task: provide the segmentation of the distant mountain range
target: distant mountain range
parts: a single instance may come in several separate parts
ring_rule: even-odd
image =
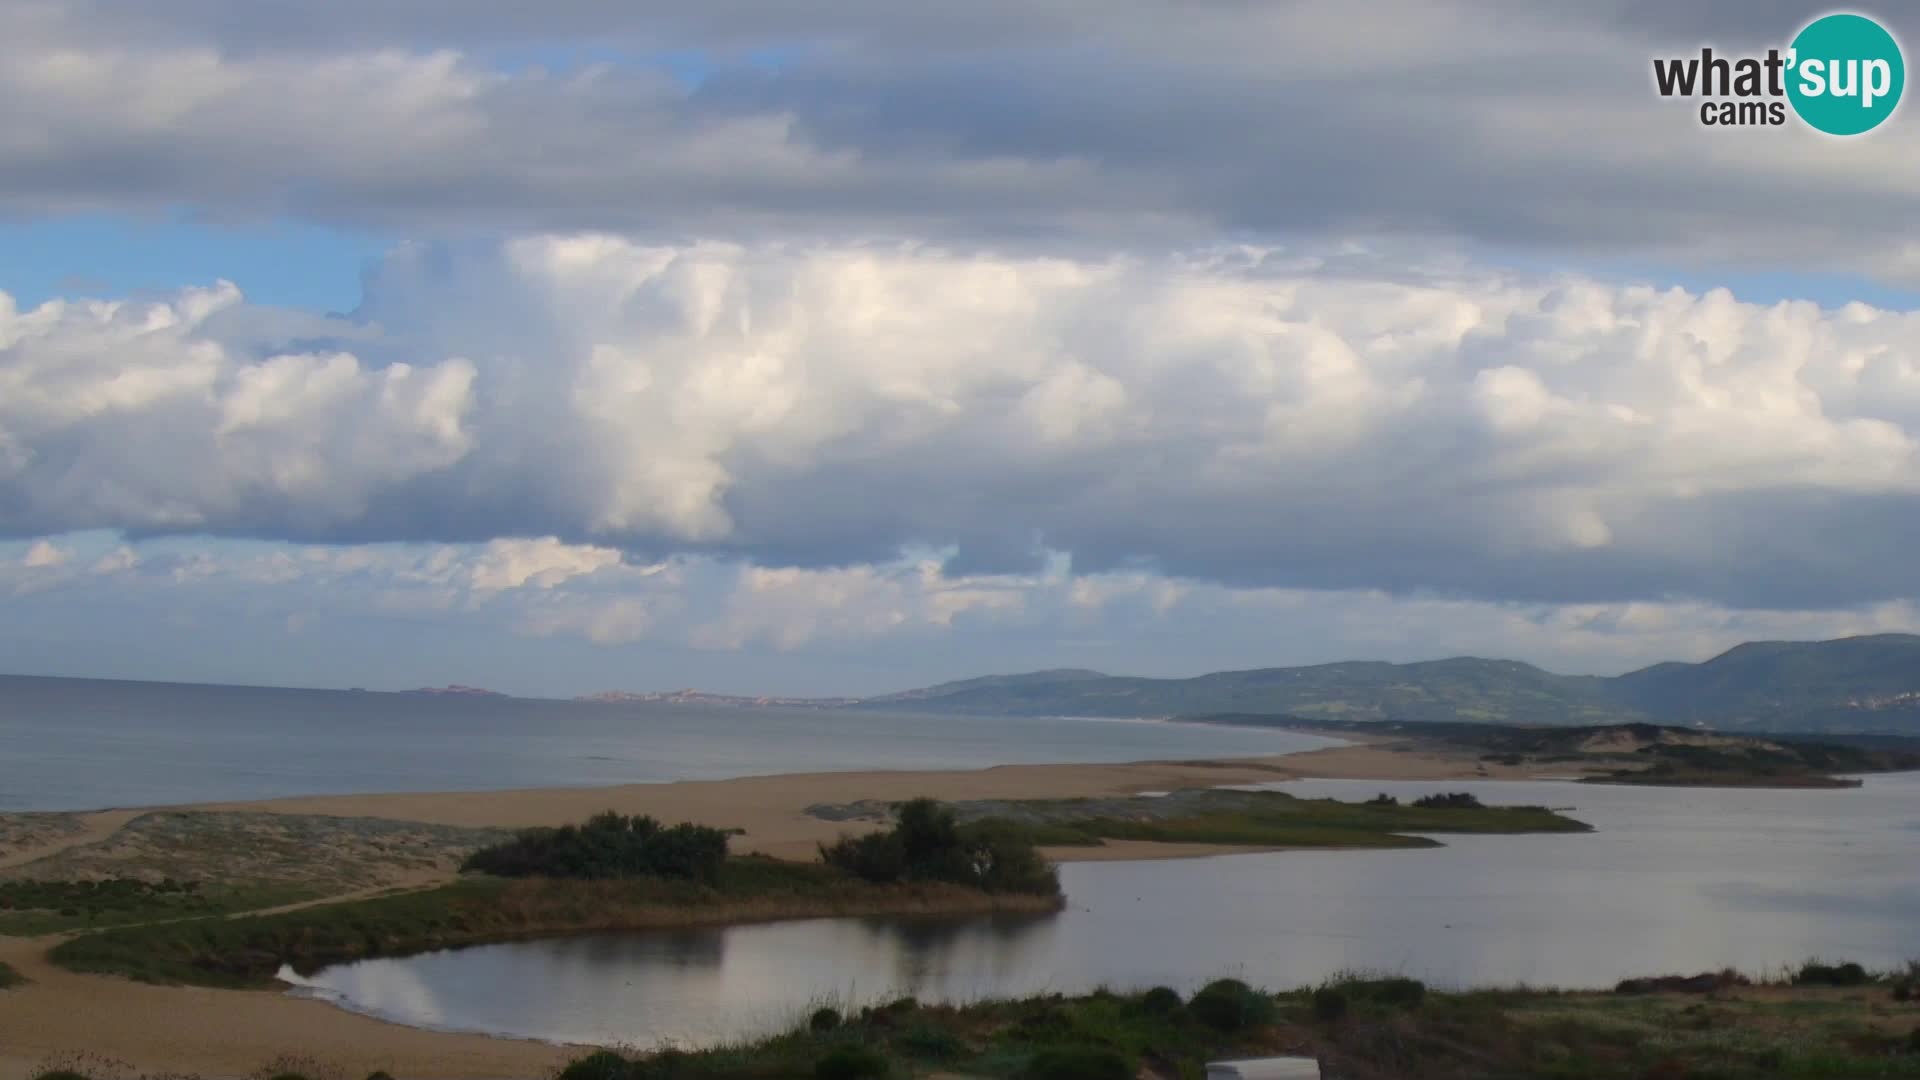
[[[609,691],[576,697],[579,702],[603,704],[656,703],[711,705],[750,707],[783,707],[820,709],[852,707],[861,704],[864,698],[824,698],[736,695],[712,693],[689,689],[655,692]]]
[[[1703,663],[1663,663],[1616,677],[1558,675],[1517,661],[1464,658],[1401,664],[1367,661],[1214,673],[1186,679],[1124,678],[1078,668],[976,678],[862,700],[857,707],[968,713],[1131,717],[1242,713],[1267,713],[1350,720],[1453,721],[1559,725],[1640,722],[1698,725],[1732,730],[1885,732],[1910,734],[1920,731],[1920,636],[1888,634],[1815,642],[1759,642],[1743,644]]]

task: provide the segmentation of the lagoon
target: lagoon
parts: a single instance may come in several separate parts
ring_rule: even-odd
[[[924,920],[837,919],[522,942],[342,965],[318,973],[293,991],[414,1025],[588,1043],[705,1045],[779,1031],[821,1001],[858,1005],[907,993],[928,1001],[1167,984],[1186,990],[1225,974],[1272,987],[1293,987],[1356,968],[1409,974],[1445,986],[1527,983],[1564,987],[1605,987],[1626,976],[1737,967],[1761,974],[1819,955],[1888,967],[1920,955],[1920,773],[1871,776],[1859,790],[1780,790],[1620,787],[1556,782],[1451,782],[1301,781],[1271,786],[1302,795],[1363,799],[1381,790],[1406,799],[1441,790],[1470,790],[1488,802],[1562,806],[1597,828],[1590,834],[1444,837],[1444,848],[1286,852],[1151,862],[1076,863],[1061,869],[1070,907],[1058,916]]]

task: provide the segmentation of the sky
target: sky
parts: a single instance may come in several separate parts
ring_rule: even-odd
[[[320,6],[221,0],[0,0],[0,672],[391,689],[455,682],[554,697],[611,689],[865,695],[986,673],[1066,666],[1157,676],[1339,660],[1498,656],[1591,674],[1712,655],[1741,641],[1920,630],[1920,216],[1920,122],[1907,104],[1870,135],[1835,139],[1804,126],[1703,128],[1694,106],[1653,92],[1652,58],[1779,47],[1825,7],[1782,2],[984,0],[968,5],[343,0]],[[1882,21],[1904,41],[1920,40],[1920,19],[1889,6]]]

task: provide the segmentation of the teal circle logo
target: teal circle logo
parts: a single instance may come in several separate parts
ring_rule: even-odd
[[[1831,135],[1850,136],[1870,131],[1889,117],[1898,105],[1904,86],[1904,61],[1898,44],[1888,31],[1869,17],[1840,12],[1819,18],[1803,28],[1791,43],[1788,99],[1800,118],[1815,129]]]

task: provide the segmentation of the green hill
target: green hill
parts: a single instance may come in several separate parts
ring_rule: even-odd
[[[1232,713],[1272,713],[1324,719],[1476,722],[1567,725],[1646,721],[1770,731],[1920,732],[1920,635],[1880,635],[1821,642],[1748,643],[1702,663],[1663,663],[1617,677],[1565,676],[1516,661],[1464,658],[1402,664],[1364,661],[1216,673],[1183,679],[1124,677],[1070,669],[978,678],[867,700],[866,707],[977,713],[1132,717]]]
[[[1758,642],[1743,644],[1701,664],[1660,664],[1608,680],[1616,699],[1665,721],[1772,730],[1920,730],[1920,635],[1885,634],[1815,642]]]

